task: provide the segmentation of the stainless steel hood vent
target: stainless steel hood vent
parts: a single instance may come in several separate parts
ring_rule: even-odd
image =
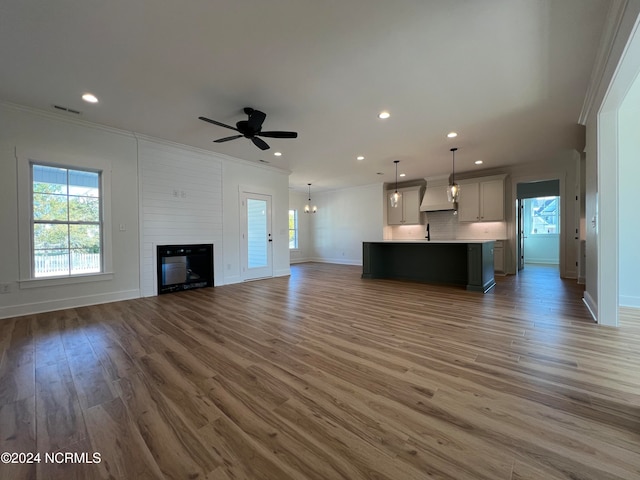
[[[446,188],[449,183],[449,176],[432,177],[426,178],[427,183],[425,193],[420,207],[420,211],[428,212],[439,211],[450,211],[455,210],[456,204],[449,202],[448,200]]]

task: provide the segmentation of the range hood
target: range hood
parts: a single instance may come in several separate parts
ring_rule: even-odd
[[[451,211],[456,209],[457,204],[448,201],[446,189],[449,183],[449,175],[444,176],[426,178],[427,183],[425,193],[419,210],[425,212],[442,211]]]

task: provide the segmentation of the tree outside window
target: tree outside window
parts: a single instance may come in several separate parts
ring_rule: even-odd
[[[298,249],[298,213],[295,209],[293,210],[289,210],[289,249]]]
[[[102,272],[102,230],[100,172],[79,170],[44,165],[32,164],[32,215],[33,277],[66,276]]]

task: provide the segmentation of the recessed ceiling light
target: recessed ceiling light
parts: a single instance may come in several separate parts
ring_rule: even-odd
[[[282,156],[282,153],[280,152],[274,152],[274,156]]]
[[[358,161],[364,160],[365,157],[363,156],[359,156],[358,155],[357,160],[360,160]]]
[[[98,98],[94,95],[90,93],[86,93],[82,95],[82,98],[85,102],[90,103],[98,103]]]
[[[377,116],[381,119],[386,119],[390,117],[390,113],[386,111],[383,111]]]
[[[449,138],[453,138],[457,137],[458,134],[455,132],[451,132],[447,134],[448,139]]]
[[[400,173],[399,175],[400,177],[404,177],[407,175],[404,173]]]
[[[476,165],[480,165],[483,164],[483,161],[481,160],[477,160],[474,162]]]

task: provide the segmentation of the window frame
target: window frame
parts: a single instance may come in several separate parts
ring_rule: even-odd
[[[104,233],[102,171],[93,169],[74,167],[70,167],[66,165],[45,163],[30,161],[29,163],[31,192],[30,193],[31,206],[30,210],[31,234],[31,249],[30,253],[32,262],[30,276],[35,279],[63,277],[75,277],[84,275],[99,274],[104,273],[104,257],[103,252],[104,248],[103,241]],[[34,216],[34,199],[36,193],[33,188],[34,184],[34,169],[38,166],[62,169],[66,170],[66,193],[64,196],[67,206],[67,220],[37,220]],[[66,274],[52,275],[44,275],[38,276],[36,273],[36,256],[35,239],[36,225],[63,225],[67,227],[67,246],[66,250],[69,257],[69,268]],[[72,248],[71,246],[70,227],[73,225],[94,225],[98,227],[100,232],[99,245],[99,271],[95,272],[76,273],[72,273],[71,266],[72,266],[71,257]],[[98,221],[75,220],[71,220],[70,215],[70,200],[73,196],[70,191],[70,171],[79,172],[84,172],[98,175]]]
[[[23,151],[16,147],[18,202],[19,288],[33,288],[109,280],[113,279],[112,262],[111,181],[111,165],[108,160],[95,158],[89,156],[81,158],[73,155],[61,155],[47,151],[27,150]],[[84,171],[100,172],[101,226],[102,230],[101,239],[101,272],[39,277],[35,277],[33,223],[32,164]]]
[[[542,196],[540,197],[535,197],[530,199],[531,203],[530,204],[531,229],[529,234],[533,236],[537,236],[541,237],[551,235],[559,235],[561,226],[560,221],[560,196]],[[542,200],[544,199],[553,199],[555,202],[555,214],[545,214],[544,217],[552,217],[556,219],[554,225],[556,231],[552,232],[542,231],[537,231],[535,227],[534,219],[541,215],[535,215],[534,208],[534,200]]]
[[[299,250],[299,219],[298,210],[290,208],[288,216],[289,222],[291,219],[291,214],[293,211],[294,217],[294,228],[289,227],[288,229],[289,235],[288,240],[289,238],[289,251]],[[290,235],[293,230],[295,237],[295,246],[291,248],[290,241]]]

